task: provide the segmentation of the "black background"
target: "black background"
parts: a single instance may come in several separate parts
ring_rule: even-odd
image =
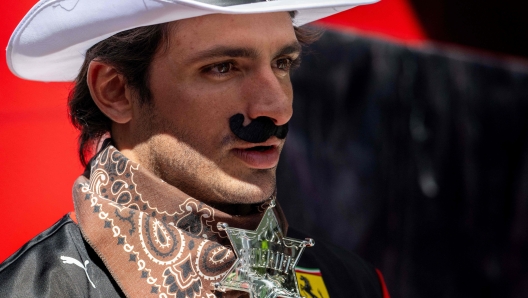
[[[525,1],[515,0],[494,1],[486,0],[409,0],[409,1],[427,37],[433,40],[445,42],[498,53],[523,57],[528,57],[528,5]]]
[[[318,241],[329,240],[356,252],[382,270],[392,297],[528,297],[528,157],[527,153],[528,119],[528,65],[433,46],[414,49],[378,40],[329,31],[313,46],[294,76],[294,113],[288,138],[278,169],[278,197],[287,215],[290,225],[302,229]]]

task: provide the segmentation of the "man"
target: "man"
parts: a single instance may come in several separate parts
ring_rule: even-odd
[[[374,269],[357,257],[321,243],[312,248],[312,241],[295,240],[304,236],[290,229],[286,238],[287,224],[279,206],[275,206],[275,171],[287,132],[287,124],[292,115],[293,93],[289,74],[299,60],[302,44],[310,40],[310,35],[291,24],[302,24],[366,2],[350,1],[307,1],[281,0],[270,2],[230,0],[193,1],[189,0],[159,1],[59,1],[43,0],[31,10],[15,31],[8,46],[7,57],[11,70],[22,78],[57,81],[72,79],[80,67],[69,101],[71,120],[81,130],[79,155],[88,168],[73,185],[74,211],[30,242],[0,266],[0,297],[123,297],[301,297],[383,297],[384,284]],[[96,145],[101,148],[89,162],[85,160]]]

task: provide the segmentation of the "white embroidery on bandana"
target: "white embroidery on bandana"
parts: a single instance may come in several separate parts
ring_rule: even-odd
[[[72,264],[77,266],[81,268],[85,271],[85,273],[93,288],[97,288],[96,287],[89,277],[87,270],[87,266],[89,263],[89,261],[87,259],[84,263],[84,265],[79,261],[73,258],[64,256],[62,256],[60,257],[64,264]]]

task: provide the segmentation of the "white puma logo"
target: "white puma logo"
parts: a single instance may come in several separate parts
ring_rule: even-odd
[[[61,260],[66,264],[72,264],[77,266],[83,269],[84,270],[87,277],[94,289],[95,288],[97,288],[91,280],[89,276],[86,268],[89,263],[89,262],[87,259],[84,263],[84,265],[79,261],[73,258],[64,256],[60,256]]]

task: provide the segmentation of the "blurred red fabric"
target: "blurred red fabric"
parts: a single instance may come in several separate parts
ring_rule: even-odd
[[[1,205],[0,227],[0,263],[29,240],[61,218],[66,213],[72,210],[71,189],[74,180],[83,171],[77,156],[76,141],[77,133],[69,122],[66,107],[66,99],[72,83],[46,83],[26,81],[15,77],[8,69],[5,58],[2,58],[0,64],[0,198]],[[407,0],[383,0],[377,4],[356,8],[320,21],[322,25],[349,30],[353,30],[406,42],[419,42],[426,38]],[[21,0],[6,2],[0,28],[0,44],[5,49],[13,29],[36,1]]]

